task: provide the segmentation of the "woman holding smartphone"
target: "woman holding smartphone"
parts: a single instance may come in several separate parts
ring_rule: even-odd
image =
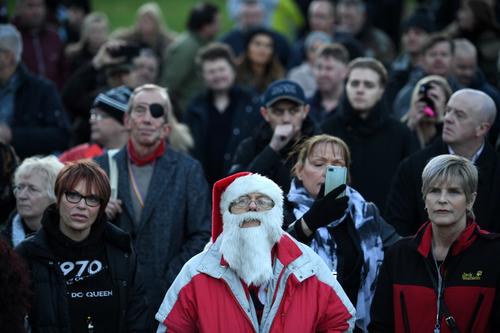
[[[383,220],[377,208],[373,203],[365,201],[361,194],[346,184],[338,184],[331,192],[324,194],[326,171],[330,165],[346,168],[347,174],[350,163],[350,152],[345,142],[336,137],[325,135],[318,135],[310,138],[297,148],[297,161],[293,169],[294,177],[287,198],[288,211],[286,218],[287,222],[292,222],[288,227],[289,233],[302,242],[310,245],[312,249],[322,257],[332,271],[336,273],[339,282],[357,310],[355,332],[365,332],[370,319],[369,311],[378,269],[384,257],[384,249],[399,239],[394,229]],[[340,195],[345,191],[345,196]]]

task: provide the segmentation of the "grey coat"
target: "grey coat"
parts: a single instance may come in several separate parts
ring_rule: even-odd
[[[114,156],[118,170],[118,197],[122,202],[122,213],[111,222],[130,233],[136,250],[140,269],[142,271],[150,304],[157,309],[165,293],[186,261],[202,250],[210,236],[210,213],[209,190],[200,164],[192,158],[168,148],[165,152],[156,162],[139,224],[134,224],[133,206],[129,182],[127,163],[127,151],[125,147]],[[108,154],[95,159],[108,174],[109,172]]]

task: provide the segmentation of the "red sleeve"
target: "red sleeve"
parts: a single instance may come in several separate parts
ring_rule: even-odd
[[[331,286],[325,285],[324,287],[330,290],[325,290],[325,294],[329,294],[327,301],[327,305],[323,315],[320,319],[317,326],[317,332],[339,333],[348,331],[351,322],[353,324],[354,320],[353,315],[349,311],[348,305],[353,308],[344,292],[342,295],[337,294]]]
[[[198,311],[194,302],[193,303],[194,298],[192,286],[188,284],[179,292],[177,300],[165,319],[162,323],[168,328],[167,332],[180,332],[184,333],[197,332],[197,315]]]

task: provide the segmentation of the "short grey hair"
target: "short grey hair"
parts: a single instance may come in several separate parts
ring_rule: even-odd
[[[0,24],[0,50],[12,52],[14,54],[16,61],[17,65],[21,60],[21,56],[23,52],[23,42],[21,38],[21,34],[19,32],[16,27],[11,24]]]
[[[34,156],[35,157],[26,158],[19,166],[16,170],[14,176],[14,185],[18,186],[21,176],[30,175],[36,172],[40,175],[45,182],[43,190],[45,191],[52,204],[56,202],[56,198],[54,190],[55,182],[58,174],[64,166],[55,156],[48,156],[44,157]]]
[[[164,119],[166,123],[170,122],[169,116],[170,118],[173,113],[173,110],[170,98],[167,89],[163,87],[159,86],[155,84],[148,83],[134,89],[129,99],[127,114],[128,112],[129,116],[132,112],[133,105],[135,98],[139,93],[144,92],[155,92],[161,95],[164,100],[163,107],[165,108],[164,115]]]
[[[469,160],[461,156],[446,154],[435,156],[430,160],[425,167],[422,173],[422,189],[421,189],[424,200],[426,196],[434,186],[454,180],[458,180],[461,188],[464,192],[468,204],[473,200],[473,195],[477,192],[478,180],[478,171],[475,165]]]
[[[453,39],[454,48],[455,52],[455,56],[458,53],[467,56],[471,56],[477,59],[477,48],[468,39],[462,38],[456,38],[458,39]]]

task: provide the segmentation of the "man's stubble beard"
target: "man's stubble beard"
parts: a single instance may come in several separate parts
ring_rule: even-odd
[[[271,280],[273,273],[272,254],[271,254],[273,246],[278,242],[284,232],[281,228],[283,218],[282,211],[275,208],[268,211],[262,212],[249,212],[241,214],[233,214],[226,210],[223,216],[224,224],[220,251],[232,270],[249,285],[251,284],[259,286]],[[260,226],[245,228],[240,227],[243,221],[257,219],[261,222]]]

